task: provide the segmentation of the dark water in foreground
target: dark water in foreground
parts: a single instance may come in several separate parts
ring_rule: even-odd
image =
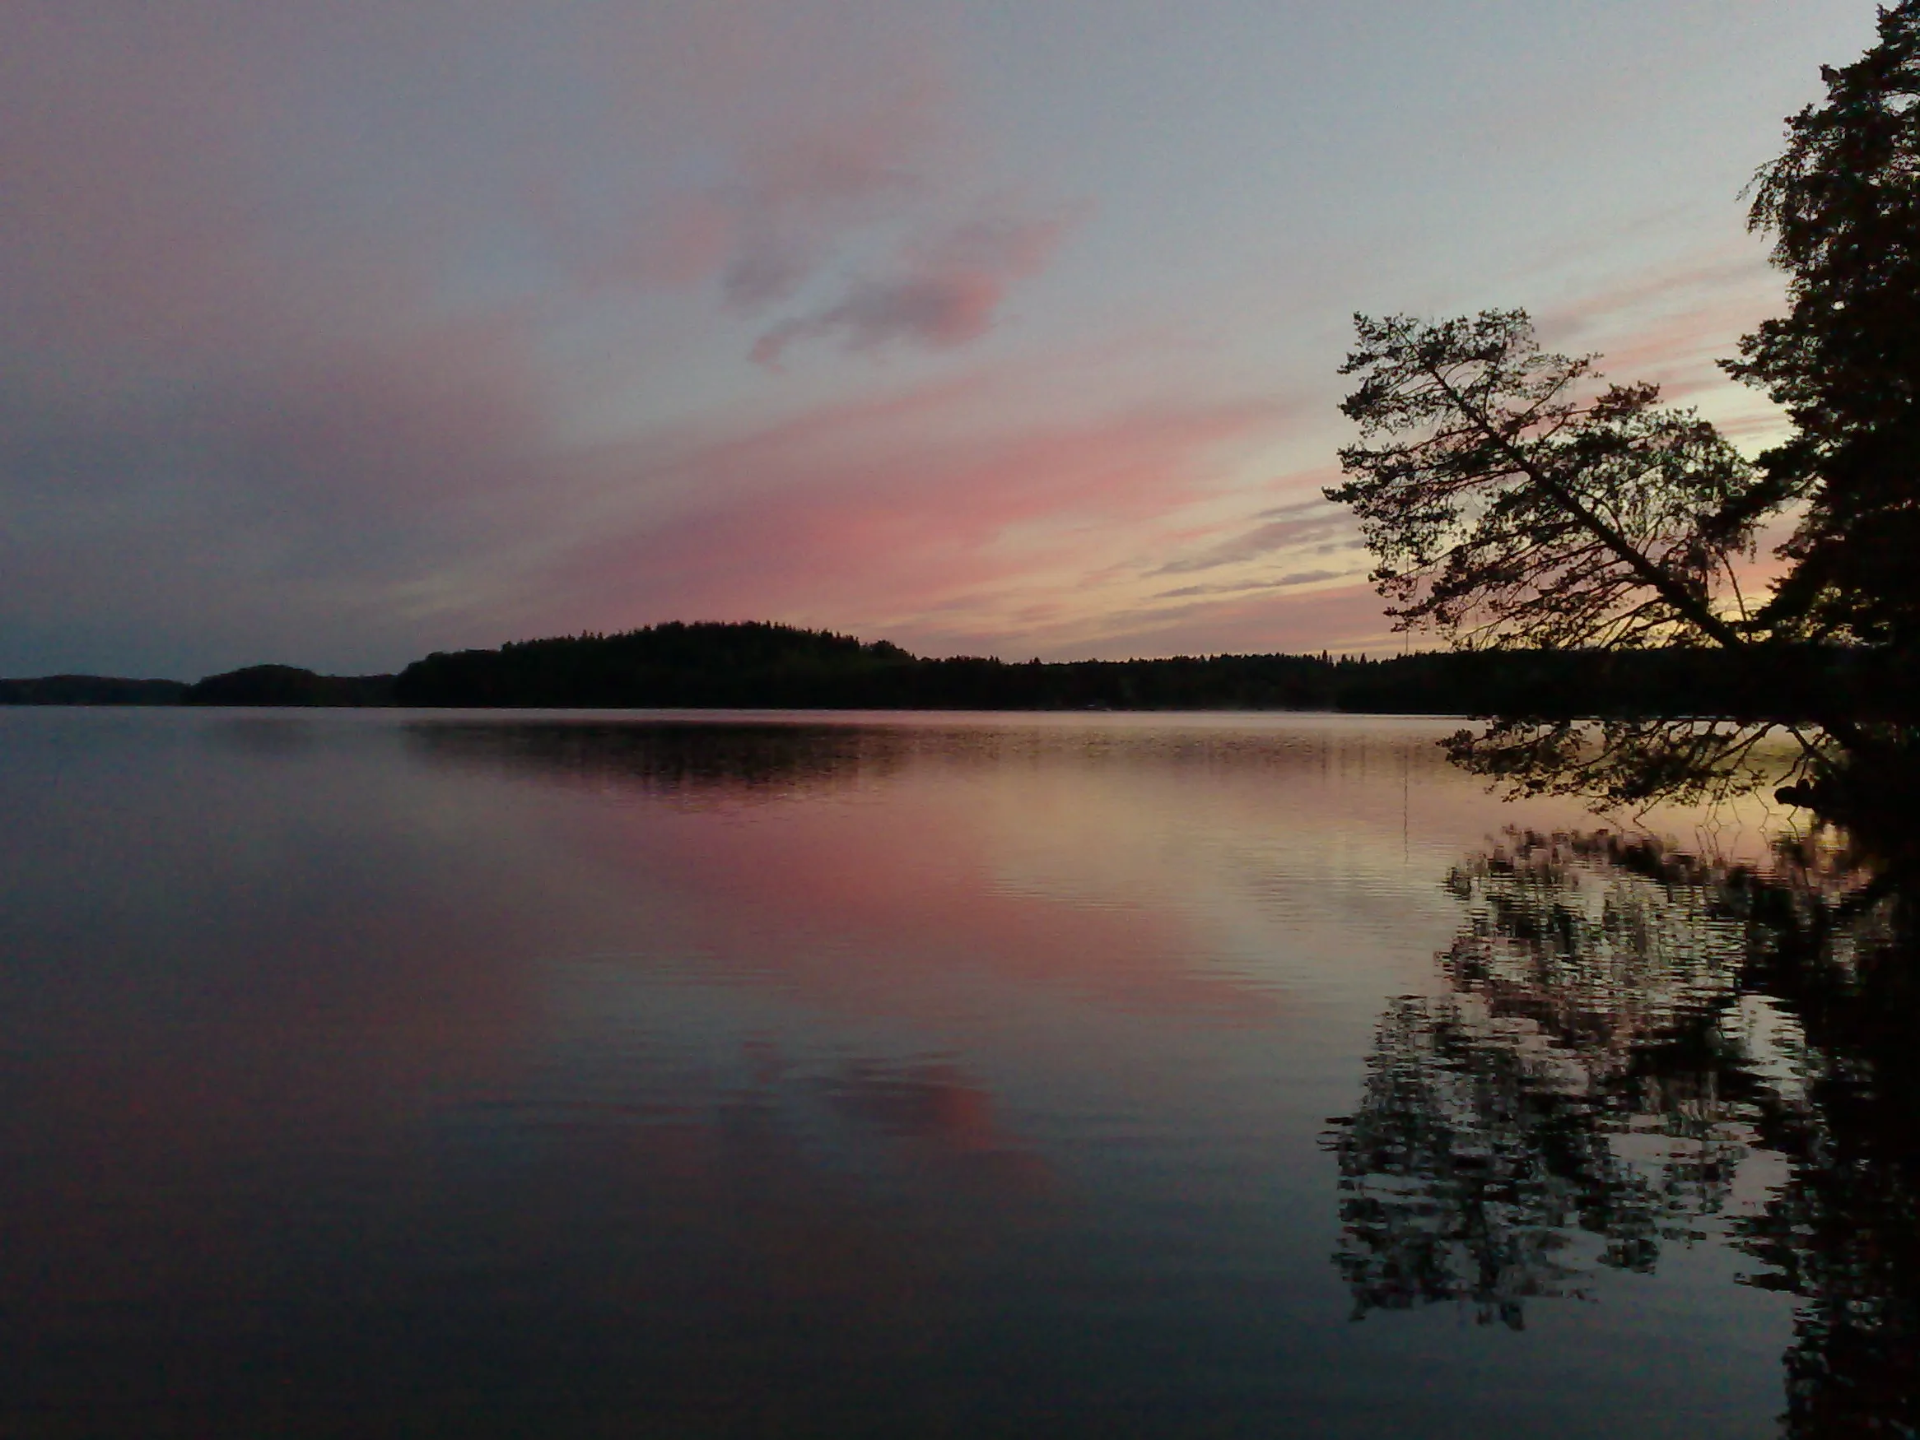
[[[1761,817],[1653,817],[1679,850],[1604,840],[1575,808],[1503,808],[1444,767],[1430,742],[1445,724],[1303,717],[924,717],[734,723],[441,714],[11,710],[0,723],[0,1436],[1745,1435],[1914,1434],[1920,1258],[1913,998],[1896,913],[1828,853],[1771,859]]]

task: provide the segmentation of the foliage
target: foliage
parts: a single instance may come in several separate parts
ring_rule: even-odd
[[[886,641],[865,644],[849,636],[768,623],[671,623],[610,635],[591,634],[513,642],[493,651],[437,652],[406,667],[396,681],[396,696],[402,705],[627,707],[640,706],[802,706],[819,703],[815,697],[856,676],[867,677],[912,663],[912,657]]]
[[[1853,65],[1822,70],[1828,98],[1788,119],[1786,151],[1759,174],[1749,218],[1751,227],[1774,235],[1773,262],[1788,274],[1791,311],[1745,337],[1729,372],[1765,390],[1789,411],[1795,434],[1760,459],[1773,494],[1807,500],[1804,518],[1784,553],[1798,563],[1767,609],[1769,624],[1804,636],[1835,637],[1911,650],[1920,639],[1920,582],[1912,558],[1920,552],[1920,247],[1920,0],[1905,0],[1880,14],[1878,43]]]
[[[1707,717],[1610,717],[1594,721],[1507,714],[1495,716],[1482,730],[1458,730],[1444,740],[1449,757],[1463,768],[1505,784],[1513,794],[1582,796],[1603,808],[1638,808],[1660,801],[1683,803],[1719,800],[1758,788],[1781,774],[1780,758],[1766,747],[1775,722]]]
[[[1752,552],[1754,527],[1772,505],[1766,483],[1708,423],[1689,411],[1661,407],[1653,385],[1602,387],[1592,360],[1542,352],[1525,312],[1510,309],[1437,322],[1356,317],[1358,344],[1340,372],[1361,380],[1342,408],[1361,428],[1363,442],[1341,450],[1347,482],[1325,493],[1355,510],[1378,563],[1372,577],[1399,629],[1429,628],[1464,649],[1527,647],[1634,651],[1656,645],[1731,656],[1737,688],[1757,692],[1790,669],[1778,654],[1759,659],[1736,568]],[[1482,710],[1495,723],[1448,739],[1454,760],[1523,792],[1582,793],[1606,806],[1714,796],[1760,784],[1773,771],[1755,758],[1773,720],[1811,718],[1833,726],[1826,698],[1791,714],[1775,703],[1715,709],[1683,691],[1589,727],[1539,701]],[[1818,773],[1832,768],[1832,755],[1805,738],[1800,761]]]
[[[1748,704],[1741,719],[1798,709],[1798,761],[1781,795],[1854,823],[1902,825],[1920,796],[1920,714],[1911,677],[1920,671],[1920,321],[1920,0],[1881,11],[1878,44],[1852,66],[1823,70],[1828,98],[1789,119],[1787,150],[1759,174],[1749,224],[1775,236],[1774,262],[1790,275],[1791,313],[1762,324],[1727,368],[1786,406],[1795,434],[1750,466],[1696,414],[1659,407],[1654,386],[1599,387],[1590,359],[1542,353],[1521,310],[1434,322],[1357,317],[1358,345],[1341,372],[1362,379],[1343,407],[1364,440],[1340,453],[1349,480],[1326,493],[1354,507],[1378,561],[1373,577],[1399,627],[1430,629],[1458,647],[1634,647],[1659,644],[1721,649],[1746,676],[1738,691],[1764,688],[1794,645],[1856,647],[1870,658],[1854,668],[1875,681],[1796,707]],[[1710,797],[1762,784],[1773,771],[1754,760],[1766,727],[1657,707],[1591,727],[1498,707],[1487,730],[1451,737],[1453,758],[1520,791],[1580,792],[1604,804]],[[1763,519],[1797,505],[1799,528],[1781,553],[1793,566],[1755,613],[1739,590],[1738,567]]]
[[[0,681],[0,704],[428,705],[612,708],[693,706],[1043,710],[1310,710],[1405,714],[1503,713],[1558,721],[1597,715],[1625,721],[1650,713],[1689,713],[1745,719],[1804,720],[1835,694],[1864,707],[1894,681],[1863,664],[1862,651],[1832,647],[1789,647],[1776,652],[1763,685],[1730,653],[1696,649],[1427,651],[1388,657],[1293,654],[1186,656],[1134,660],[1012,663],[985,657],[926,658],[892,645],[768,624],[694,624],[616,635],[562,637],[426,657],[401,676],[326,676],[289,666],[253,666],[192,684],[72,676]],[[1893,687],[1910,695],[1914,676]]]
[[[1377,563],[1373,576],[1400,628],[1433,628],[1458,644],[1609,648],[1664,643],[1733,643],[1741,616],[1725,616],[1716,601],[1735,584],[1734,562],[1751,552],[1755,476],[1715,429],[1691,412],[1660,407],[1653,385],[1599,387],[1591,360],[1541,352],[1525,311],[1507,310],[1430,323],[1407,317],[1356,317],[1358,343],[1340,372],[1362,378],[1342,407],[1369,441],[1340,451],[1348,482],[1325,493],[1355,509]]]

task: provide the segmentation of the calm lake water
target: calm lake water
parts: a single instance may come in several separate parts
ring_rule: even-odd
[[[1765,813],[1648,816],[1667,851],[1591,835],[1601,823],[1570,804],[1502,805],[1447,768],[1432,742],[1448,723],[1305,716],[711,716],[9,709],[0,719],[0,1433],[9,1436],[1765,1436],[1872,1433],[1870,1419],[1915,1423],[1913,1035],[1874,967],[1892,940],[1867,901],[1832,924],[1812,905],[1846,877],[1772,860]]]

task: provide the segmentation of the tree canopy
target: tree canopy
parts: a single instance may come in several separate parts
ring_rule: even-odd
[[[1773,262],[1788,274],[1791,309],[1745,337],[1729,372],[1765,391],[1788,410],[1795,433],[1759,459],[1773,498],[1806,500],[1804,517],[1784,553],[1797,563],[1767,609],[1769,624],[1812,637],[1836,637],[1912,650],[1920,640],[1920,578],[1912,559],[1920,553],[1920,464],[1920,0],[1904,0],[1880,13],[1878,43],[1853,65],[1822,69],[1828,97],[1787,120],[1787,149],[1757,176],[1748,223],[1774,237]]]
[[[1355,510],[1378,563],[1372,575],[1402,627],[1428,626],[1463,644],[1611,648],[1658,643],[1732,643],[1745,615],[1727,613],[1721,598],[1739,593],[1734,562],[1751,552],[1756,475],[1716,430],[1690,411],[1659,407],[1654,385],[1599,387],[1593,358],[1542,353],[1525,311],[1494,311],[1430,324],[1406,317],[1356,318],[1358,343],[1340,373],[1363,377],[1342,407],[1368,442],[1341,450],[1348,482],[1326,492]]]
[[[1595,359],[1543,352],[1524,310],[1495,310],[1443,321],[1356,316],[1357,343],[1340,373],[1360,379],[1342,407],[1362,433],[1340,456],[1347,481],[1325,493],[1355,509],[1377,563],[1372,577],[1399,629],[1427,629],[1459,648],[1637,649],[1655,645],[1724,650],[1759,687],[1791,646],[1815,642],[1865,650],[1871,686],[1815,705],[1809,725],[1794,729],[1800,772],[1785,793],[1837,817],[1920,798],[1920,719],[1909,702],[1920,665],[1920,28],[1920,0],[1880,11],[1878,44],[1853,66],[1823,70],[1828,99],[1788,119],[1787,150],[1756,177],[1749,224],[1774,236],[1773,262],[1789,274],[1790,313],[1762,324],[1725,368],[1783,404],[1794,431],[1752,463],[1693,411],[1662,406],[1655,385],[1602,385]],[[1450,741],[1456,760],[1529,791],[1583,792],[1605,803],[1695,797],[1763,783],[1771,771],[1753,757],[1771,727],[1667,712],[1609,721],[1598,727],[1514,711]],[[1786,510],[1798,516],[1783,578],[1762,596],[1743,594],[1739,577],[1760,524]]]
[[[1449,321],[1356,317],[1357,344],[1340,373],[1361,377],[1342,409],[1361,426],[1362,441],[1340,452],[1347,482],[1325,493],[1355,509],[1377,563],[1372,576],[1399,628],[1434,630],[1458,648],[1636,650],[1651,646],[1711,648],[1750,658],[1754,624],[1738,582],[1738,562],[1752,554],[1754,525],[1772,507],[1756,493],[1767,483],[1710,425],[1691,411],[1662,407],[1654,385],[1603,386],[1593,359],[1542,352],[1525,311],[1498,310]],[[1448,743],[1455,761],[1528,792],[1579,793],[1610,805],[1713,795],[1761,782],[1768,770],[1754,758],[1772,718],[1661,709],[1607,718],[1591,728],[1544,696],[1495,712],[1486,730],[1458,732]],[[1812,738],[1804,741],[1808,766],[1829,769],[1832,759]],[[1822,715],[1823,729],[1846,734],[1845,723]]]

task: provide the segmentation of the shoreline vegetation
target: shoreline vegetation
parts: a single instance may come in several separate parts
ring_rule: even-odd
[[[1010,662],[992,657],[921,658],[894,644],[770,623],[672,622],[618,634],[557,637],[427,656],[394,675],[328,676],[286,665],[257,665],[189,682],[72,675],[0,681],[0,704],[482,708],[695,708],[1219,711],[1256,710],[1432,715],[1713,717],[1798,722],[1840,702],[1857,715],[1884,708],[1890,721],[1915,714],[1920,685],[1912,674],[1890,672],[1885,655],[1863,647],[1777,646],[1759,685],[1753,669],[1716,650],[1694,647],[1593,650],[1513,649],[1421,652],[1384,658],[1282,653],[1104,661]]]

